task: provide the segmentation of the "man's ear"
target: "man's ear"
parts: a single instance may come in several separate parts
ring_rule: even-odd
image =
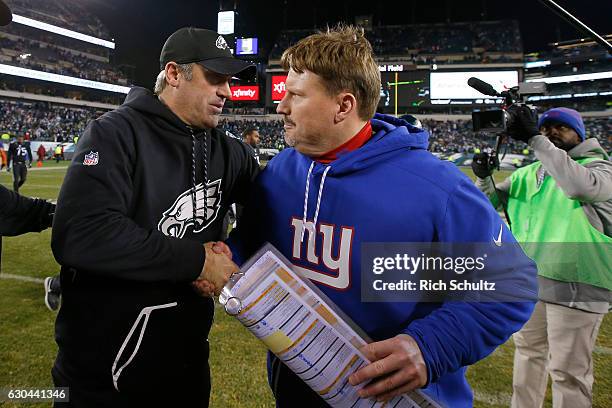
[[[166,64],[165,69],[165,77],[168,84],[169,85],[175,88],[178,87],[179,82],[178,75],[179,77],[179,72],[177,64],[171,61]]]
[[[352,114],[357,111],[357,102],[355,97],[352,93],[348,92],[341,92],[337,97],[337,101],[338,105],[337,112],[335,116],[335,122],[338,123],[343,121],[347,119]]]

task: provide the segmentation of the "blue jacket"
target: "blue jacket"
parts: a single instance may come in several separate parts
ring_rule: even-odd
[[[250,206],[230,242],[239,263],[268,241],[279,249],[301,273],[309,278],[376,342],[405,332],[414,338],[422,351],[427,366],[428,380],[425,392],[444,405],[451,407],[472,407],[473,395],[465,377],[466,367],[484,358],[522,327],[532,313],[533,302],[490,303],[418,303],[396,302],[362,303],[360,275],[361,243],[373,242],[492,242],[503,223],[504,241],[516,242],[487,199],[453,164],[441,161],[427,151],[428,133],[390,116],[377,114],[371,121],[374,135],[362,148],[341,155],[329,165],[318,163],[290,148],[283,151],[271,161],[257,179]],[[516,287],[536,295],[536,265],[521,252],[521,256],[512,260],[511,270],[516,279]]]

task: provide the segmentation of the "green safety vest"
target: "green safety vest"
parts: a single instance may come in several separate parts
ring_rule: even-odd
[[[559,281],[584,283],[612,290],[612,239],[597,230],[589,223],[580,201],[569,199],[550,176],[546,176],[539,187],[537,183],[537,172],[541,165],[539,161],[515,171],[512,175],[508,201],[508,212],[512,225],[512,232],[527,254],[536,262],[539,275]],[[575,160],[582,165],[598,159],[592,158]]]

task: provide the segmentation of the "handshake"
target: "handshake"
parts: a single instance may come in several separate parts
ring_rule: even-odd
[[[202,270],[199,276],[192,284],[197,293],[203,296],[210,297],[214,295],[218,296],[232,274],[239,271],[238,267],[232,260],[232,253],[228,246],[222,242],[209,242],[204,244],[205,256],[205,262]]]

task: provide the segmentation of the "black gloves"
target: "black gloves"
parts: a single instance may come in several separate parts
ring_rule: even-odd
[[[514,139],[522,141],[526,143],[528,142],[530,138],[540,133],[537,127],[537,113],[525,105],[513,105],[507,110],[510,115],[510,120],[507,126],[507,134]]]
[[[493,156],[486,153],[478,153],[473,156],[473,158],[471,166],[474,173],[478,178],[484,179],[490,176],[498,164],[498,160],[496,156]]]

